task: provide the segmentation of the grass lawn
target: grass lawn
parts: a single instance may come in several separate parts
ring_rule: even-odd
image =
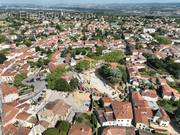
[[[78,123],[83,123],[89,125],[91,128],[92,126],[90,119],[91,121],[91,115],[86,113],[81,113],[83,114],[80,114],[75,117],[75,121]]]

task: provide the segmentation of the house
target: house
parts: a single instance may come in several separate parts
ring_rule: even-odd
[[[132,107],[130,102],[123,102],[113,101],[110,105],[110,106],[103,106],[105,107],[97,110],[96,109],[96,114],[98,117],[98,119],[101,125],[104,126],[123,126],[130,127],[132,122],[133,116]],[[107,104],[109,105],[109,103]],[[106,103],[105,105],[107,105]]]
[[[107,107],[111,105],[112,101],[112,99],[108,97],[104,97],[100,99],[100,104],[101,102],[102,106]]]
[[[3,122],[4,126],[11,124],[16,123],[16,122],[23,127],[32,127],[33,123],[33,122],[30,121],[30,119],[32,115],[32,114],[27,113],[28,110],[30,105],[29,105],[27,101],[20,103],[18,101],[14,101],[12,102],[4,103],[2,104],[3,116]]]
[[[122,126],[127,126],[127,127],[131,126],[131,123],[133,118],[132,107],[130,102],[121,102],[115,101],[111,104],[112,106],[115,118],[117,122],[117,125]]]
[[[153,118],[153,122],[156,123],[160,124],[159,125],[159,126],[164,127],[168,127],[170,122],[170,119],[168,115],[164,109],[163,108],[159,108],[159,111],[158,109]]]
[[[19,113],[18,113],[15,119],[17,120],[15,121],[19,123],[17,124],[24,127],[27,127],[32,128],[34,124],[31,122],[30,121],[32,117],[32,115],[24,111],[23,111]]]
[[[141,93],[141,94],[143,98],[147,101],[157,101],[158,100],[158,96],[155,90],[146,90]]]
[[[18,127],[16,132],[15,135],[30,135],[30,133],[31,129],[23,127]]]
[[[92,128],[84,124],[74,124],[70,129],[68,135],[92,135]]]
[[[131,127],[124,127],[112,126],[114,127],[110,127],[104,128],[101,134],[102,135],[135,135],[135,128]]]
[[[38,117],[40,121],[44,121],[42,120],[46,121],[54,126],[56,125],[54,124],[56,124],[58,120],[66,120],[71,111],[71,106],[70,106],[62,101],[63,100],[55,100],[55,101],[47,103],[43,109],[39,112],[38,113]]]
[[[149,106],[147,101],[143,99],[143,98],[140,94],[139,92],[133,92],[132,95],[133,113],[134,111],[135,124],[136,128],[145,130],[148,129],[149,129],[149,121],[152,119],[153,113],[150,107]]]
[[[180,99],[180,95],[177,90],[174,89],[168,85],[165,79],[159,79],[160,85],[161,97],[162,95],[163,99],[169,100],[173,99],[171,100],[178,101]]]
[[[2,83],[0,86],[2,93],[3,99],[3,103],[13,102],[14,101],[18,99],[19,97],[18,92],[16,87],[12,86],[7,83]]]
[[[156,29],[152,28],[144,28],[143,31],[145,33],[150,33],[151,34],[156,32]]]
[[[152,113],[151,109],[149,108],[134,108],[135,122],[135,123],[137,129],[141,129],[145,130],[149,128],[149,122],[151,119],[153,114]]]
[[[46,121],[42,120],[43,121],[39,121],[31,130],[30,135],[41,135],[47,128],[54,127],[50,125],[51,124]]]
[[[10,125],[7,125],[3,127],[3,131],[4,135],[15,135],[16,131],[17,131],[17,127],[16,127],[12,124],[8,124]]]

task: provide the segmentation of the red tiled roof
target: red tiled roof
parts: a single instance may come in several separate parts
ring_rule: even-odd
[[[102,135],[135,135],[135,129],[133,128],[119,127],[108,127],[104,129],[102,133]]]
[[[23,111],[24,112],[19,113],[16,117],[16,119],[22,120],[25,121],[32,115],[28,113]]]
[[[15,135],[28,135],[30,133],[31,129],[23,127],[19,127],[21,128],[18,128]]]
[[[112,106],[114,113],[116,119],[133,119],[132,107],[130,102],[123,102],[113,101],[112,104]]]
[[[17,129],[13,124],[10,124],[4,127],[3,128],[4,135],[14,135],[16,133]]]
[[[155,90],[146,90],[142,92],[142,96],[145,96],[153,98],[159,97],[158,96]]]
[[[17,93],[17,88],[8,84],[9,83],[2,83],[0,87],[1,87],[2,92],[3,96],[6,96],[10,94]]]
[[[69,135],[92,135],[92,129],[88,126],[84,124],[76,124],[72,126],[68,134]]]

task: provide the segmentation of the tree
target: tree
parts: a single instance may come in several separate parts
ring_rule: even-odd
[[[75,69],[79,72],[83,72],[81,71],[88,70],[90,67],[90,62],[87,60],[82,60],[84,61],[80,61],[75,67]]]
[[[49,61],[49,59],[45,59],[39,58],[41,59],[37,59],[39,60],[35,63],[37,67],[43,67],[44,65],[48,65]]]
[[[26,39],[25,38],[24,43],[27,47],[30,47],[32,45],[32,41],[28,39]]]
[[[108,80],[111,82],[109,83],[115,84],[121,81],[122,81],[122,73],[119,69],[115,68],[110,70],[110,74],[108,78]]]
[[[91,114],[91,120],[90,120],[93,128],[94,130],[97,126],[97,120],[95,114],[93,114],[95,113]]]
[[[124,71],[119,68],[111,68],[110,65],[106,64],[104,64],[98,71],[101,76],[108,81],[113,84],[115,84],[121,82],[123,78]]]
[[[180,128],[180,108],[178,108],[175,112],[176,125]]]
[[[67,135],[70,127],[70,123],[66,121],[58,121],[55,127],[59,130],[59,135]]]
[[[18,74],[16,75],[14,80],[14,84],[16,87],[20,87],[22,85],[22,81],[26,78],[26,75],[21,73],[22,74]]]
[[[140,44],[136,44],[135,47],[137,49],[142,49],[144,47]]]
[[[49,128],[43,132],[43,135],[59,135],[59,130],[55,128]]]
[[[74,78],[70,80],[70,83],[69,83],[72,89],[77,89],[77,88],[79,84],[79,80],[76,78]]]
[[[96,54],[97,56],[101,56],[103,51],[105,48],[102,46],[96,46]]]
[[[66,69],[61,67],[59,67],[57,68],[53,70],[52,70],[51,74],[48,75],[48,87],[53,90],[55,90],[55,86],[58,81],[66,71]]]
[[[0,64],[4,64],[2,63],[7,59],[5,55],[0,53]]]
[[[64,29],[62,25],[57,24],[56,27],[56,29],[60,31],[64,31]]]
[[[0,35],[0,44],[6,41],[6,37],[4,35]]]
[[[166,44],[171,44],[173,42],[167,37],[155,35],[154,39],[155,38],[160,44],[168,45]]]
[[[108,62],[118,62],[119,63],[124,57],[124,53],[121,51],[115,51],[108,53],[103,56],[104,60]]]
[[[58,91],[63,91],[68,92],[72,91],[72,90],[69,84],[65,79],[59,78],[56,80],[55,81],[55,85],[54,89]]]
[[[38,52],[42,49],[38,46],[36,48],[35,46],[35,51]]]

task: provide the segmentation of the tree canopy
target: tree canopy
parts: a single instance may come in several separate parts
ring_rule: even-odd
[[[2,63],[7,59],[5,55],[1,53],[0,54],[0,64],[4,64]]]
[[[160,44],[168,45],[166,44],[171,44],[173,42],[167,37],[155,35],[154,39],[155,38]]]
[[[86,60],[82,60],[84,61],[80,61],[75,67],[75,69],[79,72],[83,72],[81,71],[88,70],[90,67],[90,61]]]
[[[111,66],[107,64],[104,64],[98,71],[101,76],[108,81],[113,84],[119,83],[119,82],[123,81],[127,82],[127,73],[125,68],[121,67],[115,68],[111,68]]]
[[[22,85],[22,81],[26,78],[26,75],[21,73],[22,74],[18,74],[15,76],[14,83],[15,86],[18,87]]]
[[[124,53],[121,51],[112,51],[114,52],[106,53],[103,57],[106,62],[118,62],[119,63],[124,57]]]

